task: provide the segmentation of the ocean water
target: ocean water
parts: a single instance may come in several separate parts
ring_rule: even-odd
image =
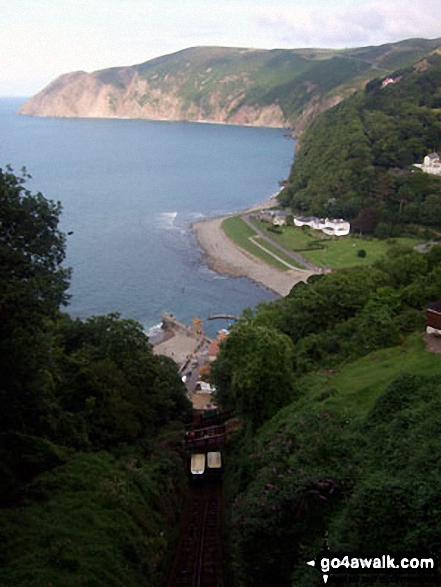
[[[246,278],[233,278],[217,274],[209,269],[191,228],[191,223],[200,219],[238,211],[263,200],[277,192],[279,180],[286,178],[293,160],[294,142],[284,138],[283,130],[217,125],[110,119],[65,119],[24,117],[14,114],[25,99],[1,98],[0,103],[0,167],[10,164],[17,173],[23,165],[32,176],[28,186],[33,191],[41,191],[47,198],[62,202],[61,229],[68,232],[66,264],[73,269],[70,291],[71,301],[67,310],[71,315],[83,318],[114,311],[138,320],[147,330],[159,323],[163,312],[170,312],[186,323],[196,316],[202,318],[209,333],[226,326],[221,322],[205,322],[212,313],[238,314],[245,307],[255,307],[260,301],[274,299],[273,294]]]

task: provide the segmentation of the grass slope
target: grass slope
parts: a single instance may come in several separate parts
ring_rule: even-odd
[[[299,381],[297,386],[305,393],[305,403],[317,401],[321,402],[323,407],[332,407],[339,410],[343,410],[349,407],[353,408],[361,414],[370,410],[376,399],[395,379],[404,374],[423,375],[429,374],[441,376],[441,362],[439,354],[427,352],[420,332],[409,337],[401,346],[377,350],[353,362],[349,363],[336,372],[321,371],[304,377]]]

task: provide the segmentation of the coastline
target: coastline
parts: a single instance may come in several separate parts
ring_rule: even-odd
[[[231,215],[203,220],[191,225],[199,244],[203,250],[209,267],[218,273],[229,275],[235,277],[246,277],[258,283],[282,297],[286,296],[295,284],[305,280],[314,272],[298,269],[291,269],[284,271],[270,265],[252,255],[234,243],[222,229],[222,221]],[[277,194],[261,203],[247,209],[243,213],[269,208],[277,205]]]

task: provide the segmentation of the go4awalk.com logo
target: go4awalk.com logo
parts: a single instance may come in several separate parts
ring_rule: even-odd
[[[420,553],[348,553],[344,552],[334,553],[326,549],[315,559],[306,563],[321,572],[324,584],[328,583],[332,577],[355,577],[368,576],[376,580],[383,579],[387,580],[416,579],[418,585],[423,585],[427,582],[431,582],[438,576],[438,566],[437,557],[432,554],[427,555]]]

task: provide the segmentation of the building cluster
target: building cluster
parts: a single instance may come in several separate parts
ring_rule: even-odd
[[[304,226],[309,226],[315,230],[319,230],[328,235],[335,236],[345,236],[349,234],[350,230],[350,223],[342,219],[330,219],[328,218],[322,219],[313,216],[309,217],[294,217],[294,224],[299,227]]]
[[[299,227],[304,226],[309,226],[315,230],[319,230],[328,235],[339,236],[345,236],[349,234],[350,230],[350,223],[342,219],[318,218],[314,216],[305,217],[297,216],[293,216],[292,212],[284,210],[277,210],[263,211],[263,210],[255,216],[260,220],[265,220],[272,223],[275,226],[282,226],[287,224],[287,219],[290,217],[295,226]]]

